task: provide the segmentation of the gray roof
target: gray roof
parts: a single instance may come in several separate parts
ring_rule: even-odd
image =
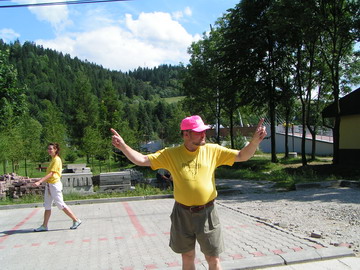
[[[344,97],[340,98],[339,102],[340,104],[340,116],[351,115],[360,114],[360,88],[358,88]],[[332,104],[326,107],[322,112],[322,116],[325,118],[335,117],[336,116],[335,111],[335,103],[332,103]]]

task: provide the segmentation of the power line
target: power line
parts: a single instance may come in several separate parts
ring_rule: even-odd
[[[0,8],[17,8],[22,7],[41,6],[46,6],[65,5],[84,4],[102,3],[113,2],[130,1],[132,0],[76,0],[72,1],[64,1],[54,2],[34,3],[23,4],[7,5],[0,5]],[[0,0],[0,1],[4,1],[5,0]]]

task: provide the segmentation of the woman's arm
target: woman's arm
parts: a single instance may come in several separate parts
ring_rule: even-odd
[[[33,184],[36,186],[40,186],[42,183],[46,181],[54,175],[54,172],[51,172],[45,176]]]

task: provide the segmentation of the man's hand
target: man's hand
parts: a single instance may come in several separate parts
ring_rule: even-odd
[[[267,135],[265,126],[263,126],[264,119],[261,119],[258,124],[255,132],[249,144],[247,145],[241,150],[239,152],[235,159],[235,162],[241,162],[246,161],[251,158],[254,154],[257,148],[261,142],[265,137]]]
[[[261,119],[258,124],[255,132],[252,138],[251,142],[252,142],[258,146],[265,137],[267,135],[266,128],[267,127],[263,126],[264,119]]]
[[[112,128],[110,129],[113,134],[112,138],[112,142],[113,146],[114,146],[119,149],[121,150],[121,147],[125,145],[125,143],[123,139],[117,132],[117,131]]]
[[[122,151],[123,154],[133,163],[139,166],[151,166],[150,161],[148,157],[133,149],[125,143],[123,139],[113,128],[110,129],[113,134],[112,139],[112,144],[117,148]]]

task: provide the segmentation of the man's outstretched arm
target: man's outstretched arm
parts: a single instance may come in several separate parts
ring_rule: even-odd
[[[122,137],[115,130],[111,128],[111,132],[113,133],[112,140],[112,144],[117,148],[122,151],[127,158],[133,163],[136,165],[141,166],[151,166],[149,158],[145,155],[144,155],[133,149],[125,143]]]
[[[251,158],[254,154],[257,148],[261,142],[265,137],[267,135],[265,126],[263,126],[264,119],[261,119],[258,124],[257,128],[254,134],[250,143],[241,150],[239,152],[235,159],[235,162],[239,162],[246,161]]]

